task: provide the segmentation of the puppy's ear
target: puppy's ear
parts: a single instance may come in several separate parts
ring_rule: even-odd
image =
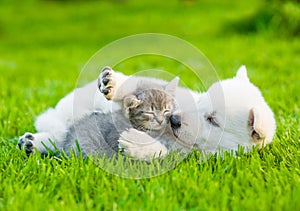
[[[267,128],[264,128],[263,123],[263,119],[262,114],[260,114],[257,108],[251,108],[249,114],[248,127],[250,131],[250,135],[252,139],[255,143],[260,142],[265,138],[267,130]]]
[[[176,89],[178,85],[179,81],[179,77],[176,77],[166,85],[165,90],[167,93],[173,96],[175,96]]]
[[[236,78],[249,82],[249,79],[247,75],[247,70],[245,65],[242,65],[238,70],[236,76]]]

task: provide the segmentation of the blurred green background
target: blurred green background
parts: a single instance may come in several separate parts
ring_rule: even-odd
[[[130,0],[118,1],[21,1],[4,1],[0,2],[0,38],[1,104],[2,108],[9,109],[1,114],[4,122],[9,118],[10,109],[16,109],[13,114],[21,110],[30,116],[35,116],[50,105],[54,105],[60,98],[73,89],[81,69],[91,56],[102,47],[117,39],[130,35],[149,32],[170,34],[186,40],[200,49],[213,64],[221,78],[232,77],[239,66],[243,64],[247,65],[250,78],[263,90],[269,103],[278,102],[290,112],[298,97],[300,56],[299,29],[300,18],[299,2],[294,0],[285,1],[275,0],[228,1],[192,0],[147,1]],[[32,122],[25,123],[21,120],[10,125],[2,123],[1,135],[5,134],[11,137],[32,129]],[[148,64],[141,59],[132,63],[129,67],[120,65],[119,70],[129,74],[137,70],[147,68]],[[189,75],[181,74],[182,79],[190,79],[190,88],[195,88],[193,79]],[[180,66],[170,65],[173,72],[180,71]],[[295,97],[281,100],[287,94]],[[273,106],[276,112],[279,106]],[[10,96],[16,96],[9,100]]]
[[[251,0],[247,1],[233,0],[193,0],[143,1],[135,0],[69,1],[1,0],[0,5],[0,139],[1,175],[0,208],[22,208],[32,206],[32,200],[37,200],[36,208],[52,209],[67,206],[71,208],[100,208],[133,207],[158,209],[159,205],[172,209],[224,209],[234,210],[239,208],[295,210],[299,199],[300,188],[299,181],[299,138],[300,36],[300,0]],[[15,147],[17,137],[27,131],[34,131],[34,120],[36,116],[50,106],[54,106],[60,99],[74,88],[81,69],[91,56],[102,47],[117,39],[130,35],[149,32],[170,34],[186,40],[200,49],[212,63],[221,78],[233,77],[239,65],[246,64],[249,77],[262,91],[265,98],[275,113],[278,128],[274,143],[262,153],[256,152],[238,159],[212,160],[205,165],[201,165],[192,158],[168,175],[145,181],[129,181],[107,175],[90,164],[83,164],[79,161],[70,160],[64,165],[45,160],[26,159]],[[136,60],[119,65],[117,69],[127,74],[131,74],[140,69],[160,67],[160,63],[137,58]],[[190,88],[198,89],[194,79],[177,63],[166,61],[171,72],[179,73]],[[69,184],[65,182],[66,177],[75,183],[85,178],[80,185],[68,192]],[[121,186],[119,192],[109,183]],[[57,179],[43,181],[54,175]],[[174,195],[169,195],[167,191],[173,191]],[[180,182],[186,180],[186,186]],[[16,197],[24,197],[17,201]],[[81,169],[76,170],[77,164]],[[95,187],[90,190],[87,186]],[[187,185],[191,189],[184,189]]]

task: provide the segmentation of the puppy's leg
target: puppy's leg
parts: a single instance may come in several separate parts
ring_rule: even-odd
[[[162,157],[166,155],[168,151],[168,149],[162,143],[145,133],[132,128],[126,131],[125,131],[120,134],[119,143],[119,150],[125,154],[138,159],[143,160],[149,160],[149,158],[153,158]]]
[[[120,73],[117,73],[110,67],[107,66],[103,68],[98,78],[98,87],[101,93],[103,93],[103,94],[107,100],[118,100],[116,95],[115,92],[120,86],[123,82],[127,80],[128,77]]]
[[[22,136],[20,137],[18,142],[18,146],[20,149],[25,151],[28,156],[37,152],[34,150],[38,150],[41,154],[47,154],[48,152],[47,150],[49,149],[53,151],[55,151],[57,146],[54,146],[52,142],[49,140],[53,140],[53,137],[48,133],[38,133],[34,134],[27,132]]]
[[[124,99],[124,97],[134,93],[136,91],[138,83],[139,83],[141,79],[142,78],[133,76],[129,77],[118,72],[116,72],[109,67],[104,67],[98,78],[98,87],[100,91],[105,97],[107,100],[120,101]]]

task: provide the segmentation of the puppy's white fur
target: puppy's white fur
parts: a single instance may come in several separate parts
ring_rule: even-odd
[[[181,148],[190,149],[194,148],[201,150],[206,153],[217,153],[227,151],[237,151],[239,146],[243,147],[245,152],[257,145],[261,147],[271,142],[275,132],[276,125],[273,113],[263,98],[259,89],[250,82],[247,73],[246,66],[241,66],[235,77],[214,83],[205,93],[191,93],[196,101],[197,110],[190,109],[191,101],[186,99],[187,94],[183,89],[179,89],[175,98],[186,103],[181,105],[183,118],[180,134],[174,144],[174,137],[167,137],[165,136],[154,139],[150,142],[150,137],[145,133],[143,138],[141,133],[133,129],[123,132],[119,141],[122,145],[126,153],[132,156],[138,156],[139,159],[146,159],[150,156],[166,153],[166,146],[168,147],[168,151]],[[140,145],[140,139],[145,139],[152,144],[144,145]],[[157,150],[153,153],[154,145]],[[197,119],[194,119],[196,115]]]
[[[206,93],[202,94],[199,106],[201,125],[203,126],[201,130],[201,137],[202,141],[198,144],[202,145],[204,150],[214,152],[219,149],[232,150],[237,150],[238,146],[242,146],[246,149],[248,149],[255,145],[261,146],[270,143],[272,140],[276,129],[273,113],[263,98],[259,89],[250,82],[247,76],[247,72],[245,66],[242,66],[238,71],[234,78],[217,82],[210,87]],[[216,127],[210,126],[205,119],[205,113],[213,113],[214,111],[215,117],[220,127]],[[206,143],[204,147],[202,143]]]

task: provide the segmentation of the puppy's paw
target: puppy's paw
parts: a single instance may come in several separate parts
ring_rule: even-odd
[[[103,94],[107,100],[111,100],[113,98],[115,89],[115,83],[116,85],[114,74],[115,76],[115,72],[114,72],[111,67],[107,66],[103,68],[101,73],[100,74],[98,78],[98,87],[101,93],[103,93]]]
[[[149,158],[154,158],[159,157],[162,153],[164,156],[167,152],[167,151],[166,147],[156,140],[151,137],[147,134],[132,128],[130,129],[122,132],[118,141],[119,143],[119,150],[122,154],[133,157],[140,160],[149,160]]]
[[[19,138],[18,144],[17,144],[20,149],[25,151],[28,156],[32,154],[34,154],[34,142],[33,142],[35,138],[33,134],[28,132],[27,131],[24,135]]]

